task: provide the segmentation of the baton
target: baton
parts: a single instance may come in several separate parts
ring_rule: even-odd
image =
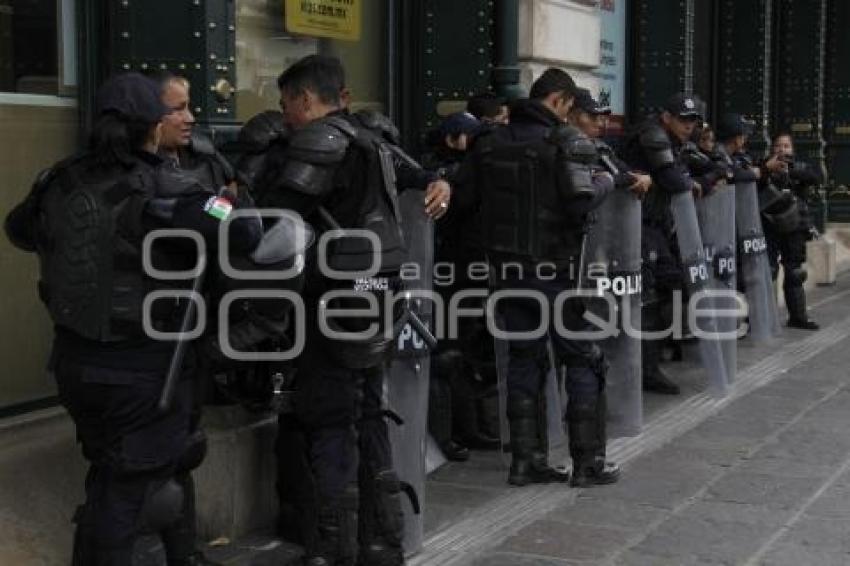
[[[206,266],[204,266],[198,275],[194,278],[192,286],[191,297],[182,318],[178,339],[173,352],[158,403],[159,412],[165,413],[170,410],[173,400],[175,388],[180,375],[189,341],[186,336],[191,328],[195,323],[195,318],[197,305],[194,297],[200,294],[206,275]]]

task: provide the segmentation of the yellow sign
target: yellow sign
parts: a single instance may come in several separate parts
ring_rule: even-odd
[[[289,32],[311,36],[324,37],[353,41],[359,41],[361,33],[361,0],[285,0],[285,19],[286,28]]]

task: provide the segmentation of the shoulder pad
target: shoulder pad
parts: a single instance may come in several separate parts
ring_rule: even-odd
[[[353,114],[364,127],[377,132],[388,141],[395,144],[399,143],[400,134],[398,129],[388,117],[376,111],[367,109],[363,109]]]
[[[153,196],[157,198],[175,198],[200,193],[212,193],[211,189],[204,188],[192,175],[186,173],[170,163],[165,163],[155,168],[152,175],[143,167],[137,167],[129,175],[136,177],[142,185],[152,184]]]
[[[215,155],[216,151],[215,146],[210,138],[194,130],[191,135],[191,139],[190,144],[191,150],[199,154],[210,156]]]
[[[251,151],[256,152],[260,152],[266,150],[274,141],[286,139],[289,136],[290,132],[283,120],[283,113],[269,110],[261,113],[255,116],[243,125],[238,134],[238,141]]]
[[[662,127],[656,124],[651,124],[642,130],[640,134],[639,139],[641,146],[651,149],[668,149],[672,147],[669,137]]]
[[[287,154],[290,159],[315,164],[330,164],[342,161],[352,138],[356,137],[357,132],[349,123],[344,120],[335,117],[331,118],[315,121],[296,131],[290,136]]]
[[[568,160],[586,164],[590,164],[597,161],[599,156],[595,143],[575,127],[568,125],[560,125],[551,130],[548,139],[551,143],[558,145],[564,152]]]

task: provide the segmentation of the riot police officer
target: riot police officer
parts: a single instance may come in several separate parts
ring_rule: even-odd
[[[601,106],[593,97],[588,89],[579,88],[575,97],[575,101],[568,117],[569,122],[593,141],[601,157],[604,156],[612,161],[618,171],[614,176],[615,187],[619,189],[627,189],[638,195],[643,195],[648,191],[652,183],[651,177],[647,174],[638,171],[634,171],[614,153],[613,149],[601,140],[605,117],[611,113],[610,108]],[[605,167],[600,162],[599,167]]]
[[[300,358],[294,393],[293,414],[285,426],[298,426],[303,432],[303,453],[292,454],[292,442],[279,447],[279,458],[304,458],[313,477],[314,507],[302,509],[307,564],[317,566],[336,564],[401,564],[403,523],[401,507],[402,483],[393,471],[387,430],[382,405],[383,369],[392,341],[383,328],[372,337],[354,340],[330,334],[327,329],[359,334],[381,319],[359,314],[359,318],[331,319],[325,316],[328,308],[364,309],[369,294],[381,305],[385,294],[399,289],[399,269],[407,256],[400,232],[395,186],[391,182],[395,173],[402,187],[429,188],[425,198],[426,212],[433,218],[442,216],[448,207],[449,187],[434,175],[395,164],[385,145],[396,131],[387,118],[373,114],[350,114],[343,106],[344,70],[336,58],[310,55],[285,70],[278,79],[284,120],[293,132],[270,147],[264,172],[259,175],[255,190],[260,206],[293,209],[322,229],[358,229],[371,231],[379,240],[377,273],[369,277],[333,278],[318,261],[308,266],[306,305],[306,346]],[[374,260],[371,246],[361,238],[341,237],[328,247],[328,257],[320,258],[328,267],[345,272],[368,270]],[[345,292],[345,296],[327,301],[323,297],[326,291]],[[320,329],[320,316],[328,326]]]
[[[184,228],[201,235],[209,248],[216,248],[220,223],[242,204],[238,195],[226,192],[219,195],[163,163],[157,152],[161,134],[161,120],[170,110],[161,103],[159,86],[149,78],[131,73],[112,78],[98,91],[98,112],[87,151],[59,163],[40,176],[28,198],[7,218],[7,232],[17,246],[39,254],[41,269],[39,292],[56,327],[50,366],[57,381],[60,401],[69,411],[90,467],[86,480],[86,502],[77,510],[73,562],[74,566],[127,566],[131,561],[134,540],[142,529],[160,533],[177,522],[189,496],[174,478],[200,465],[206,448],[203,438],[190,434],[193,380],[197,362],[191,347],[183,360],[170,409],[158,409],[164,376],[175,350],[175,343],[153,338],[155,332],[177,332],[186,308],[185,301],[154,300],[143,314],[144,299],[150,291],[173,291],[176,282],[157,280],[143,264],[143,240],[157,228]],[[150,246],[150,261],[156,270],[189,270],[200,262],[197,251],[181,242],[160,239]],[[232,251],[249,252],[260,240],[261,226],[257,218],[244,217],[229,223]],[[198,564],[194,556],[169,556],[169,566]]]
[[[650,116],[629,135],[625,144],[623,158],[632,168],[650,173],[653,185],[643,202],[642,250],[643,260],[642,277],[643,281],[642,324],[644,331],[659,331],[664,329],[664,312],[672,297],[673,291],[682,288],[681,266],[674,237],[674,223],[670,210],[670,194],[691,191],[697,186],[678,157],[682,146],[689,139],[700,116],[694,98],[679,93],[668,98],[660,114]],[[644,390],[664,394],[679,394],[680,388],[659,368],[661,341],[644,339],[642,343],[642,374]]]
[[[482,432],[481,400],[489,385],[495,385],[493,366],[492,342],[487,335],[484,318],[463,317],[457,340],[441,339],[438,351],[431,355],[432,367],[429,396],[429,432],[448,460],[463,461],[469,458],[469,448],[498,448],[499,441]],[[486,287],[486,282],[471,280],[468,275],[470,264],[484,261],[478,226],[479,220],[474,212],[457,215],[450,213],[437,225],[436,236],[435,263],[451,274],[447,282],[440,280],[437,288],[447,305],[455,293],[469,289]],[[468,112],[458,112],[447,117],[434,132],[434,153],[425,159],[425,165],[453,184],[469,147],[483,125]]]
[[[512,457],[508,482],[514,485],[568,481],[569,474],[548,464],[544,386],[548,368],[547,339],[553,343],[557,364],[565,366],[568,397],[567,415],[573,471],[572,484],[578,486],[611,483],[619,478],[619,468],[603,460],[606,440],[604,390],[605,362],[599,348],[593,342],[555,331],[561,327],[577,333],[588,328],[583,303],[574,296],[559,304],[558,296],[577,287],[587,214],[613,189],[613,180],[607,172],[592,180],[590,166],[598,157],[592,142],[577,129],[564,123],[576,96],[576,84],[566,72],[551,67],[532,86],[529,99],[516,102],[511,109],[510,125],[498,127],[477,139],[469,162],[474,190],[480,201],[484,242],[490,260],[495,289],[504,295],[495,305],[508,332],[507,405]],[[520,334],[536,329],[533,339]],[[558,321],[547,324],[551,310]],[[459,185],[458,196],[468,189]],[[540,301],[528,298],[529,294],[539,297]]]
[[[196,121],[190,107],[190,84],[185,78],[165,72],[153,76],[162,87],[162,100],[171,112],[163,119],[162,136],[160,147],[160,154],[172,162],[174,166],[193,176],[203,185],[215,189],[236,186],[236,177],[233,167],[215,148],[211,140],[206,136],[196,131]]]
[[[807,278],[807,274],[804,264],[806,260],[806,242],[812,239],[815,233],[807,203],[810,196],[811,188],[817,186],[823,178],[816,168],[799,159],[795,156],[793,139],[790,133],[782,132],[774,136],[771,155],[763,164],[768,174],[762,177],[761,184],[762,188],[771,183],[782,192],[790,192],[796,202],[799,220],[795,225],[788,226],[778,221],[768,210],[763,216],[770,260],[774,281],[778,274],[778,265],[782,264],[784,276],[783,289],[789,317],[787,326],[808,330],[817,330],[820,326],[808,316],[803,285]]]
[[[170,112],[162,119],[162,134],[158,153],[166,160],[167,165],[172,166],[193,177],[203,186],[216,191],[224,187],[237,189],[232,167],[215,149],[211,141],[195,131],[196,120],[190,108],[190,85],[187,79],[163,71],[152,77],[159,83],[162,91],[161,100]],[[196,535],[196,517],[194,501],[194,483],[190,473],[186,472],[176,477],[186,493],[185,504],[180,521],[161,533],[166,555],[172,562],[182,560],[194,564],[214,564],[205,558],[201,552],[195,549]],[[200,429],[201,407],[207,395],[206,383],[208,370],[204,367],[196,380],[195,403],[190,424],[193,434],[203,438],[204,432]],[[242,198],[250,205],[250,198],[243,192]]]

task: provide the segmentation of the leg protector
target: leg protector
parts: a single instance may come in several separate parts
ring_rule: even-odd
[[[605,454],[606,432],[605,426],[606,418],[605,411],[606,407],[603,392],[604,375],[587,367],[568,368],[568,400],[567,415],[570,450],[574,471],[594,465],[599,455]]]
[[[318,509],[318,530],[307,542],[303,561],[306,566],[351,566],[355,564],[357,549],[357,528],[358,491],[356,486],[352,485],[346,488],[341,496],[330,500],[322,501]]]
[[[160,533],[167,559],[169,564],[180,564],[186,562],[195,553],[196,535],[196,516],[194,483],[190,472],[200,466],[207,452],[207,438],[203,430],[197,429],[188,435],[185,449],[177,460],[175,480],[183,491],[183,506],[180,516],[174,523],[165,527]]]
[[[196,551],[196,522],[195,491],[193,479],[190,473],[186,472],[176,476],[175,480],[183,490],[183,508],[180,517],[172,524],[163,529],[160,533],[166,556],[168,565],[185,563]]]
[[[358,564],[362,566],[396,566],[404,563],[402,543],[404,534],[404,523],[401,499],[404,485],[392,470],[384,470],[367,479],[364,486],[368,489],[370,501],[364,501],[361,507],[359,541],[360,549]],[[418,508],[418,500],[413,507]]]
[[[568,474],[564,471],[553,468],[548,465],[548,460],[545,430],[545,412],[541,410],[541,396],[531,397],[517,390],[509,393],[507,415],[509,420],[512,458],[508,483],[520,486],[533,483],[568,482]]]

